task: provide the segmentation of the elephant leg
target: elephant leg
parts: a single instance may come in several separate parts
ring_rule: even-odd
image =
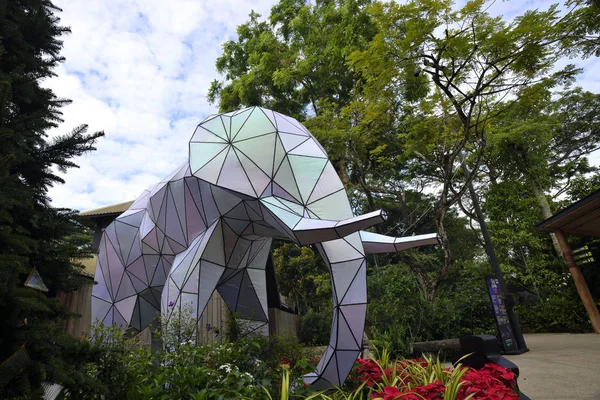
[[[272,241],[272,238],[258,238],[251,240],[241,237],[233,250],[231,258],[233,262],[229,264],[217,287],[219,293],[239,322],[243,334],[259,333],[264,335],[268,335],[268,318],[266,276],[265,268]]]
[[[167,329],[171,324],[173,316],[182,316],[196,323],[201,315],[226,269],[226,265],[223,244],[223,224],[221,220],[217,220],[195,239],[186,250],[176,256],[162,292],[161,310]]]
[[[366,313],[367,294],[366,275],[366,261],[359,234],[354,233],[342,239],[322,243],[316,246],[326,262],[331,274],[333,301],[334,308],[331,335],[329,344],[318,365],[315,373],[306,375],[305,382],[313,385],[318,388],[324,388],[333,385],[342,386],[361,350]]]
[[[98,259],[95,277],[98,284],[94,286],[92,293],[92,318],[107,325],[111,324],[140,331],[150,324],[159,313],[161,293],[174,256],[163,254],[144,244],[141,238],[141,231],[147,226],[148,216],[144,209],[131,209],[120,216],[105,229],[99,246]]]

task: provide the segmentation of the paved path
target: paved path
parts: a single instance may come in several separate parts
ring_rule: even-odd
[[[600,400],[600,334],[526,334],[525,340],[530,351],[519,356],[505,356],[520,368],[519,386],[522,392],[534,400]]]

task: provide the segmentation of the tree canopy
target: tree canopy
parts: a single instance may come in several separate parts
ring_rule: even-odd
[[[225,43],[216,67],[225,80],[213,82],[209,96],[224,111],[251,105],[262,105],[301,119],[327,150],[351,197],[356,213],[384,207],[390,217],[377,231],[398,235],[438,231],[444,246],[392,256],[374,256],[372,274],[378,276],[377,268],[392,272],[384,265],[404,265],[426,302],[439,312],[438,304],[448,304],[449,289],[468,283],[484,297],[483,275],[489,270],[467,187],[472,183],[484,204],[484,212],[512,292],[527,304],[559,303],[575,297],[558,252],[552,252],[552,238],[534,231],[534,225],[559,208],[562,196],[597,175],[597,170],[589,164],[589,155],[598,148],[597,121],[598,95],[574,85],[580,70],[568,64],[559,70],[557,62],[567,56],[593,56],[597,50],[598,23],[595,2],[572,1],[543,10],[530,10],[510,20],[488,14],[491,1],[475,0],[460,6],[450,0],[392,2],[348,0],[312,2],[281,0],[265,19],[255,13],[238,30],[238,39]],[[541,324],[526,319],[525,325],[538,329]],[[386,330],[374,319],[370,319],[375,329]],[[405,331],[415,332],[412,319]],[[282,252],[279,263],[288,266]],[[298,274],[311,269],[305,263]],[[437,336],[422,332],[413,336]],[[541,318],[541,312],[529,318]]]
[[[87,127],[82,125],[65,134],[50,136],[49,131],[59,127],[61,120],[60,108],[68,104],[68,100],[59,98],[49,89],[42,85],[43,80],[54,76],[53,69],[63,60],[59,54],[62,47],[61,36],[69,33],[69,29],[60,25],[56,14],[59,10],[48,0],[19,0],[0,3],[0,188],[0,313],[0,360],[4,361],[21,348],[25,349],[30,358],[25,364],[1,371],[0,389],[6,397],[16,396],[39,397],[40,382],[47,380],[53,382],[73,382],[78,376],[74,369],[78,343],[66,334],[58,322],[70,314],[58,301],[55,294],[59,291],[72,292],[85,281],[80,275],[81,267],[72,261],[89,255],[89,233],[72,210],[52,208],[47,192],[50,186],[64,182],[56,173],[76,166],[72,158],[92,150],[95,142],[103,133],[86,134]],[[24,286],[25,280],[34,268],[50,291],[46,293]]]

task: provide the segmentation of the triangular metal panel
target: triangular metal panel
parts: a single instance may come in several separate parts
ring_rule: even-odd
[[[107,302],[102,299],[92,296],[91,302],[92,312],[92,322],[95,322],[96,319],[103,321],[112,305],[113,303]]]
[[[129,209],[118,217],[116,220],[133,226],[135,227],[139,227],[141,223],[142,219],[144,215],[144,210],[135,210]]]
[[[353,217],[353,214],[348,200],[347,193],[343,190],[341,190],[314,202],[308,204],[307,208],[316,215],[323,219],[336,220],[340,220]]]
[[[222,169],[223,165],[228,154],[230,150],[228,147],[227,149],[223,150],[214,157],[200,168],[195,171],[192,167],[193,175],[210,183],[216,184]],[[192,163],[192,158],[190,158],[190,163]]]
[[[158,311],[154,306],[142,298],[139,298],[140,309],[141,331],[145,328],[157,317]]]
[[[360,350],[360,343],[357,342],[354,336],[343,315],[338,314],[338,319],[337,342],[337,349],[352,350]]]
[[[327,161],[327,163],[321,174],[309,199],[309,203],[313,202],[330,194],[345,189],[338,175],[330,161]]]
[[[143,282],[148,284],[148,280],[146,268],[143,257],[139,257],[127,266],[127,272],[135,276]]]
[[[287,155],[292,169],[301,195],[304,203],[307,203],[310,195],[312,193],[318,179],[326,164],[327,159],[308,157],[293,155]]]
[[[230,150],[225,162],[217,183],[219,186],[233,190],[251,196],[256,196],[256,195],[247,175],[238,158],[235,151]]]
[[[344,382],[348,376],[360,352],[358,351],[339,351],[339,349],[336,353],[338,367],[339,377],[339,382]]]
[[[210,235],[210,237],[202,255],[202,259],[209,261],[222,266],[226,265],[224,252],[223,233],[222,226],[222,222],[218,222],[215,227],[213,232]]]
[[[189,143],[193,143],[204,142],[202,143],[211,142],[226,142],[226,139],[223,139],[201,126],[198,126],[195,131]]]
[[[136,294],[137,292],[134,287],[128,274],[123,274],[117,293],[115,297],[115,301],[119,301],[125,298]]]
[[[201,127],[206,129],[216,135],[222,139],[227,141],[229,139],[226,132],[224,124],[220,116],[216,116],[216,117],[209,120],[201,123]]]
[[[351,234],[344,237],[344,240],[348,243],[355,249],[363,255],[364,255],[364,250],[361,238],[358,232],[355,232]]]
[[[226,281],[218,286],[217,289],[222,298],[228,306],[232,313],[236,312],[237,301],[242,280],[243,276],[243,270],[238,270],[241,271],[234,275]]]
[[[274,113],[276,119],[277,127],[278,131],[306,135],[306,133],[302,130],[295,124],[291,121],[294,120],[279,113],[275,112]]]
[[[249,218],[245,205],[243,202],[241,202],[238,204],[231,210],[226,214],[225,215],[227,218],[241,220],[247,221]]]
[[[105,300],[110,301],[112,300],[111,296],[108,290],[108,286],[109,282],[106,282],[102,268],[98,265],[97,265],[94,279],[99,283],[95,284],[92,290],[92,295]]]
[[[255,107],[248,118],[245,122],[243,126],[234,137],[233,140],[236,142],[258,136],[271,132],[275,132],[275,127],[263,112],[260,108]]]
[[[255,164],[267,175],[271,175],[275,148],[275,141],[276,133],[271,133],[269,134],[260,136],[239,142],[234,143],[234,147],[240,152],[244,153],[245,156]]]
[[[231,117],[231,128],[230,135],[233,139],[237,135],[240,129],[244,124],[251,113],[252,108],[246,108],[248,109],[241,110],[237,113]]]
[[[279,137],[281,141],[286,152],[290,152],[294,149],[310,139],[303,135],[291,134],[279,132]]]
[[[140,331],[141,324],[140,317],[139,300],[136,299],[136,301],[130,324],[131,325],[129,326],[138,331]]]
[[[269,174],[269,176],[273,177],[279,168],[286,154],[286,151],[280,139],[279,134],[276,136],[275,145],[275,151],[274,155],[272,173]]]
[[[331,263],[345,262],[343,261],[358,259],[364,256],[342,239],[337,239],[335,240],[329,241],[322,244],[327,256],[328,261]]]
[[[366,265],[363,265],[359,270],[356,275],[348,290],[344,296],[340,303],[341,305],[354,304],[362,304],[367,302],[366,283]]]
[[[271,182],[271,178],[261,169],[243,154],[236,151],[243,168],[249,179],[254,191],[252,195],[258,197],[265,189],[269,184]]]
[[[301,202],[302,200],[289,162],[287,158],[285,158],[275,176],[274,181],[292,196],[296,201]]]
[[[242,318],[258,321],[267,321],[267,315],[263,310],[262,306],[256,292],[255,291],[251,281],[246,271],[245,270],[240,286],[240,290],[236,306],[236,312],[240,314],[241,319]]]
[[[286,191],[274,182],[272,185],[272,195],[281,198],[288,200],[291,202],[298,202],[298,200],[293,197]]]
[[[327,159],[327,154],[323,152],[323,150],[317,145],[315,140],[311,138],[307,140],[300,145],[296,147],[288,153],[295,155],[310,156],[314,157]]]
[[[361,259],[331,264],[332,277],[336,292],[338,304],[346,293],[360,268],[365,263],[365,259]]]
[[[247,272],[262,307],[264,314],[268,317],[267,293],[266,282],[266,274],[265,270],[253,269],[248,269]]]
[[[221,188],[216,186],[212,186],[211,189],[213,198],[218,208],[219,215],[225,215],[231,210],[238,204],[243,200],[237,197],[232,195],[228,192]]]
[[[124,299],[115,303],[115,306],[119,311],[124,318],[126,322],[132,321],[131,319],[136,301],[138,297],[134,295]]]
[[[361,344],[362,342],[362,334],[364,330],[366,312],[367,304],[355,304],[353,305],[340,306],[339,308],[344,316],[351,330],[354,334],[356,340]],[[359,334],[360,336],[360,342],[359,339]]]
[[[195,239],[202,232],[207,228],[204,221],[202,215],[198,209],[193,199],[190,191],[187,188],[185,191],[185,210],[186,226],[188,242],[189,243]]]
[[[165,231],[168,237],[177,242],[179,245],[184,246],[186,245],[186,239],[185,235],[186,225],[182,225],[177,211],[175,200],[174,200],[172,191],[169,191],[167,195],[166,208],[166,222]],[[185,211],[182,209],[182,215]]]

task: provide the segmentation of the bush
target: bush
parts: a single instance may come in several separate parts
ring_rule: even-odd
[[[369,291],[368,320],[372,338],[378,346],[387,348],[395,357],[408,356],[409,343],[413,342],[456,338],[468,334],[495,333],[495,326],[489,298],[483,277],[486,274],[478,270],[478,266],[471,266],[460,274],[453,275],[441,284],[434,302],[430,303],[426,301],[416,280],[406,265],[398,264],[380,267],[369,276],[368,287]]]
[[[584,307],[577,295],[570,290],[565,290],[564,292],[548,294],[542,301],[538,301],[532,304],[525,304],[516,306],[515,310],[518,316],[523,331],[527,333],[548,332],[571,332],[575,333],[588,332],[592,330],[590,322]]]
[[[322,313],[316,312],[312,309],[310,309],[302,318],[300,332],[302,342],[313,345],[327,345],[328,343],[332,325],[330,313]]]
[[[197,329],[191,321],[188,311],[184,310],[172,316],[169,324],[163,322],[162,349],[153,351],[143,346],[134,338],[130,338],[120,329],[113,326],[96,325],[87,341],[94,355],[83,367],[81,373],[98,384],[68,389],[67,398],[78,399],[178,399],[182,398],[203,399],[257,399],[268,398],[268,392],[276,392],[282,364],[289,369],[295,382],[299,383],[304,374],[313,371],[315,363],[308,360],[298,339],[290,335],[283,335],[278,337],[248,336],[229,343],[212,346],[196,346]]]

